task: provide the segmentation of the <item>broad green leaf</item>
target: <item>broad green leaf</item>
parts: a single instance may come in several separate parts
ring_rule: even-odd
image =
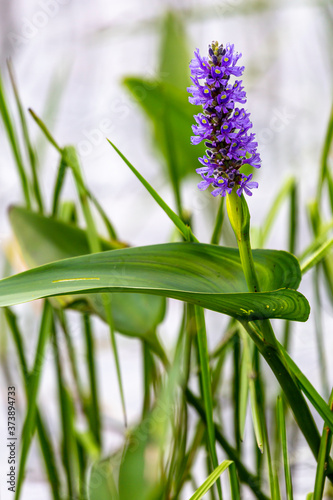
[[[194,122],[193,115],[201,111],[199,108],[192,105],[188,102],[188,94],[185,88],[181,90],[167,83],[132,77],[128,77],[123,82],[125,86],[136,99],[139,104],[152,123],[154,130],[154,145],[169,162],[170,158],[170,138],[166,132],[164,125],[166,112],[168,129],[172,138],[173,161],[179,167],[178,176],[180,179],[190,173],[195,173],[195,169],[199,167],[198,159],[204,152],[204,145],[193,146],[190,141],[190,136],[193,135],[191,127]]]
[[[114,478],[112,465],[109,460],[104,460],[95,463],[92,465],[88,480],[87,485],[88,500],[118,500],[118,495]]]
[[[189,67],[190,55],[188,47],[184,23],[176,11],[171,11],[166,14],[162,28],[162,39],[160,51],[160,62],[159,75],[161,80],[172,84],[183,90],[190,85],[190,77]]]
[[[74,226],[61,222],[49,217],[45,217],[22,208],[14,206],[10,210],[9,214],[12,227],[21,249],[25,260],[29,267],[34,267],[55,261],[90,253],[87,235],[85,231]],[[145,336],[154,331],[157,325],[164,318],[165,304],[163,298],[131,293],[126,296],[115,293],[112,297],[112,311],[116,330],[123,334]],[[97,294],[88,296],[76,297],[61,297],[61,304],[65,306],[88,309],[98,314],[105,320],[105,311],[101,299]],[[121,243],[110,243],[100,238],[102,250],[108,250],[125,246]]]
[[[133,432],[129,438],[127,446],[119,472],[119,500],[131,500],[135,498],[142,500],[151,500],[160,498],[161,493],[159,463],[160,461],[160,451],[158,446],[150,436],[149,425],[154,425],[150,418],[143,421],[142,425]]]
[[[239,318],[250,320],[268,318],[279,318],[306,321],[309,314],[309,305],[304,296],[294,290],[299,284],[301,275],[297,259],[287,252],[270,250],[255,250],[253,254],[262,293],[246,293],[247,288],[239,258],[238,250],[199,243],[171,243],[142,247],[128,248],[87,255],[56,262],[4,279],[0,281],[0,306],[10,305],[45,297],[69,294],[108,292],[139,292],[178,299]]]

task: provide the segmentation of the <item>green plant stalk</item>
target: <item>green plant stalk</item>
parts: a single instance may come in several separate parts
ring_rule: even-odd
[[[71,146],[62,149],[55,140],[42,120],[36,115],[32,109],[28,110],[49,141],[61,155],[62,160],[65,165],[63,165],[64,171],[66,163],[72,169],[80,199],[81,204],[87,226],[88,239],[91,252],[98,252],[101,250],[98,236],[90,209],[88,199],[88,194],[83,181],[76,153],[75,148]],[[103,293],[102,297],[107,319],[109,325],[112,345],[115,359],[117,374],[124,416],[124,421],[126,426],[127,421],[124,392],[121,375],[119,359],[113,324],[111,309],[108,298]],[[53,210],[56,210],[56,193],[54,196]],[[61,190],[62,181],[60,177],[59,184],[59,190]],[[97,209],[102,209],[99,205]],[[110,226],[107,226],[109,231]],[[61,163],[60,168],[63,167]]]
[[[320,445],[320,436],[314,420],[300,389],[285,360],[271,326],[269,320],[261,320],[256,322],[257,328],[253,328],[250,323],[244,320],[240,320],[244,327],[255,342],[260,352],[264,357],[273,371],[283,390],[295,417],[297,423],[304,435],[316,459],[317,459]],[[249,228],[250,230],[250,214],[244,196],[239,197],[234,190],[227,198],[227,209],[230,222],[236,236],[245,277],[250,292],[259,292],[260,289],[255,270],[250,243]]]
[[[19,499],[23,482],[25,467],[35,427],[37,406],[37,398],[42,369],[42,365],[44,360],[45,350],[46,344],[50,334],[52,319],[52,310],[48,301],[45,301],[39,336],[33,368],[33,369],[29,378],[29,387],[28,408],[22,432],[22,443],[17,480],[15,496],[15,500]]]
[[[41,449],[45,463],[47,475],[48,477],[52,492],[53,500],[60,500],[60,483],[59,474],[57,468],[55,456],[52,444],[38,408],[36,410],[36,426]],[[7,321],[15,343],[22,373],[26,395],[27,399],[29,395],[29,374],[28,365],[25,356],[25,352],[21,334],[18,328],[15,314],[9,309],[9,308],[5,308],[4,310]]]
[[[255,379],[258,375],[253,364],[251,357],[250,347],[248,341],[248,337],[244,329],[240,328],[241,336],[243,340],[243,362],[246,368],[246,382],[248,386],[250,397],[252,415],[253,429],[255,434],[257,445],[261,453],[263,452],[263,441],[262,426],[263,428],[262,419],[263,417],[261,407],[258,403],[257,386]]]
[[[77,471],[75,465],[75,461],[76,455],[74,451],[75,447],[75,439],[73,421],[73,415],[72,402],[64,383],[60,358],[57,334],[54,323],[53,324],[53,346],[54,350],[57,380],[58,386],[60,409],[60,416],[62,431],[62,458],[66,476],[68,492],[68,497],[75,499],[77,498],[77,487],[75,479]]]
[[[38,204],[39,212],[43,214],[43,202],[41,194],[37,172],[37,161],[36,154],[33,147],[31,143],[29,132],[22,104],[20,98],[14,75],[14,70],[10,59],[7,64],[12,85],[20,118],[23,135],[26,147],[30,162],[33,184],[33,190],[37,204]]]
[[[260,286],[256,274],[250,241],[250,216],[247,204],[243,195],[240,198],[234,190],[227,197],[227,211],[231,225],[236,237],[239,250],[241,263],[248,288],[250,292],[260,292]],[[277,346],[277,342],[269,321],[260,320],[259,322],[266,341],[272,345]]]
[[[261,491],[258,477],[251,473],[243,464],[239,457],[238,452],[229,443],[219,429],[217,424],[215,424],[215,435],[217,442],[219,442],[229,458],[234,461],[237,469],[240,480],[249,486],[258,500],[268,500],[268,497]],[[205,410],[200,399],[195,396],[190,389],[186,388],[185,393],[188,404],[195,408],[198,413],[205,423],[207,423]]]
[[[90,320],[88,314],[84,314],[83,318],[85,339],[86,343],[86,352],[89,378],[90,386],[90,391],[92,407],[90,412],[92,431],[97,442],[100,447],[101,445],[101,421],[99,404],[97,384],[96,370],[95,361],[95,349]]]
[[[214,227],[210,243],[213,244],[218,244],[221,237],[222,228],[223,224],[224,216],[224,199],[222,196],[219,205]]]
[[[274,468],[272,457],[267,428],[266,421],[263,421],[263,429],[264,451],[266,455],[267,463],[268,475],[270,488],[270,492],[272,500],[280,500],[280,496],[278,482],[278,472],[276,466]]]
[[[280,395],[277,400],[277,423],[280,435],[282,446],[282,450],[284,469],[285,480],[286,490],[286,494],[287,500],[293,500],[293,494],[292,479],[291,475],[289,459],[287,443],[287,434],[285,420],[285,416],[284,403]]]
[[[235,463],[240,480],[244,483],[248,485],[258,500],[269,500],[267,496],[261,491],[259,478],[250,472],[240,459],[238,451],[232,447],[232,446],[224,436],[219,427],[214,421],[215,435],[216,440],[225,451],[228,456]],[[181,380],[181,387],[184,393],[187,403],[194,408],[200,417],[197,441],[194,437],[194,443],[198,444],[189,448],[193,450],[188,459],[190,462],[194,460],[194,455],[197,451],[202,440],[204,429],[203,425],[207,426],[207,416],[203,405],[201,399],[197,398],[189,388]],[[188,328],[186,337],[192,337],[196,334],[195,322],[188,322],[187,327]],[[157,354],[166,369],[170,369],[170,363],[165,354],[160,351]],[[219,372],[214,371],[212,388],[213,394],[217,389],[217,383]],[[187,307],[193,308],[194,306],[188,303]],[[189,471],[190,467],[186,466],[186,470]],[[190,348],[188,355],[190,358]],[[185,477],[188,477],[185,472]]]
[[[0,73],[0,114],[2,117],[4,124],[15,159],[17,167],[21,182],[23,192],[26,204],[28,209],[31,208],[31,202],[29,188],[29,181],[25,169],[19,145],[18,139],[15,132],[15,127],[10,115],[9,108],[8,110],[2,79]]]
[[[80,400],[83,410],[86,411],[86,398],[85,393],[79,372],[78,367],[76,352],[75,348],[73,344],[69,328],[68,329],[67,319],[64,310],[60,309],[55,309],[54,311],[57,317],[65,338],[67,346],[68,355],[70,363],[72,374],[73,379],[75,384],[76,390]]]
[[[233,388],[232,392],[233,396],[234,418],[234,435],[237,449],[240,454],[241,450],[240,414],[241,402],[241,378],[240,355],[240,341],[238,331],[233,338],[233,365],[234,369],[233,378]],[[247,400],[247,394],[246,396],[246,402]]]
[[[313,276],[313,283],[315,305],[314,310],[315,328],[320,371],[321,382],[325,398],[328,397],[330,393],[329,386],[329,381],[327,365],[326,358],[326,354],[324,336],[324,332],[322,319],[321,306],[321,299],[319,281],[319,269],[315,268]]]
[[[332,441],[332,433],[325,421],[324,426],[322,433],[320,446],[318,463],[316,473],[315,483],[313,495],[313,500],[322,500],[323,496],[325,481],[325,471],[328,465],[329,457]],[[333,410],[333,390],[332,390],[329,401],[329,405],[332,412]]]
[[[321,203],[323,185],[326,177],[327,179],[328,169],[328,158],[333,138],[333,106],[332,106],[325,138],[321,158],[320,173],[318,181],[317,191],[316,196],[316,200],[319,207]]]
[[[216,467],[214,470],[205,481],[197,490],[194,494],[195,495],[191,496],[190,500],[200,500],[209,490],[222,473],[230,466],[233,462],[229,460],[226,460]]]
[[[210,456],[214,470],[218,466],[218,462],[215,444],[215,433],[213,417],[213,402],[211,382],[209,359],[204,314],[203,309],[197,306],[194,307],[197,327],[197,337],[200,363],[202,395],[204,400],[207,422],[207,428]],[[220,480],[217,484],[220,499],[222,499],[222,490]]]
[[[164,201],[158,194],[127,159],[113,143],[108,139],[107,139],[109,143],[130,169],[151,195],[162,209],[172,221],[178,229],[185,239],[187,241],[198,241],[194,235],[190,227],[184,223],[180,216],[177,215]]]
[[[63,149],[62,156],[64,160],[72,169],[82,208],[87,226],[87,232],[90,249],[92,253],[97,253],[101,251],[101,245],[90,208],[89,202],[85,188],[77,155],[74,147],[70,146]],[[127,427],[127,416],[124,393],[118,351],[115,335],[114,326],[109,296],[105,294],[102,294],[102,300],[110,332],[111,342],[115,360],[118,381],[124,417],[124,423]]]
[[[286,364],[286,360],[281,351],[270,345],[263,339],[260,331],[256,324],[241,320],[241,322],[258,348],[260,352],[267,362],[275,375],[293,412],[296,421],[299,427],[308,443],[311,450],[317,461],[320,444],[320,436],[312,415],[297,382],[291,374]],[[333,481],[333,464],[331,460],[327,469],[327,474],[330,480]]]

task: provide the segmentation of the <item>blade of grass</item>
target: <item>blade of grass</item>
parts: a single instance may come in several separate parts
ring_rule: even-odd
[[[320,443],[320,436],[316,424],[299,386],[303,387],[301,380],[305,382],[305,386],[308,390],[310,384],[310,395],[314,396],[313,400],[316,404],[315,409],[320,408],[320,413],[324,410],[325,415],[328,414],[331,422],[331,415],[327,405],[307,380],[283,348],[277,341],[277,347],[273,347],[263,340],[258,326],[254,323],[239,320],[257,346],[260,352],[270,366],[282,389],[293,412],[296,421],[299,427],[307,441],[314,456],[317,460]],[[327,471],[330,481],[333,481],[333,461],[331,461]],[[303,392],[308,395],[306,391]]]
[[[90,249],[92,253],[99,252],[101,251],[100,242],[90,209],[87,195],[87,191],[84,184],[77,155],[74,147],[68,146],[62,149],[57,143],[42,120],[29,108],[30,113],[49,141],[58,151],[60,153],[64,163],[71,167],[73,173],[83,212],[87,226],[87,232]],[[118,380],[124,416],[125,426],[127,421],[124,393],[121,375],[119,359],[116,342],[112,315],[108,297],[103,294],[102,298],[110,331],[111,341],[115,358]]]
[[[224,199],[225,198],[221,197],[216,218],[215,220],[215,224],[212,235],[210,243],[213,244],[218,244],[220,240],[221,236],[224,214]]]
[[[20,179],[25,201],[27,208],[31,208],[31,204],[29,188],[29,181],[25,169],[22,157],[17,136],[15,130],[15,126],[10,114],[6,101],[6,98],[1,73],[0,76],[0,113],[2,117],[11,148],[15,159]]]
[[[48,140],[56,149],[60,154],[62,154],[62,150],[60,146],[57,143],[46,126],[43,122],[30,107],[29,111],[31,115],[44,134]]]
[[[329,381],[325,347],[324,338],[322,316],[322,305],[320,291],[320,281],[319,269],[316,268],[313,277],[314,299],[314,312],[315,328],[317,348],[318,352],[319,364],[321,382],[325,397],[328,397],[330,392],[329,387]]]
[[[278,472],[276,469],[274,470],[272,457],[267,428],[266,422],[264,422],[263,429],[264,451],[266,455],[267,461],[270,490],[271,500],[280,500],[280,494],[278,478]]]
[[[101,217],[104,223],[109,235],[110,240],[118,240],[117,234],[115,229],[111,223],[111,222],[104,210],[95,196],[91,193],[89,189],[85,186],[86,192],[87,195],[92,202],[95,206]]]
[[[25,115],[23,107],[20,98],[14,74],[14,69],[11,61],[8,59],[7,64],[12,85],[20,118],[21,124],[25,145],[29,159],[31,168],[33,189],[34,194],[40,213],[43,213],[43,204],[39,182],[37,172],[37,159],[36,154],[31,142],[29,132]]]
[[[52,319],[52,310],[48,301],[45,301],[41,323],[33,368],[30,374],[29,381],[29,392],[27,406],[27,411],[22,432],[22,442],[15,496],[15,500],[19,500],[24,477],[26,463],[35,427],[35,421],[37,405],[37,398],[45,352],[46,344],[50,334]]]
[[[320,228],[318,234],[298,257],[299,261],[305,261],[308,256],[312,254],[322,245],[327,241],[328,237],[328,233],[332,230],[333,226],[333,222],[331,219],[331,221],[325,224],[322,223]]]
[[[288,452],[287,437],[285,419],[285,414],[283,402],[282,398],[279,396],[277,399],[277,423],[280,435],[282,446],[282,453],[283,459],[285,480],[286,490],[286,496],[287,500],[293,500],[293,491],[291,474],[289,460]]]
[[[220,476],[233,462],[229,460],[226,460],[219,465],[218,465],[205,481],[197,490],[191,497],[190,500],[199,500],[205,495]]]
[[[60,489],[60,480],[57,468],[55,454],[53,448],[52,443],[45,426],[38,408],[36,410],[36,423],[39,441],[45,464],[47,474],[52,493],[53,500],[60,500],[61,496]],[[28,365],[25,356],[25,351],[22,339],[22,336],[17,324],[17,320],[15,315],[9,308],[5,308],[4,310],[7,322],[12,333],[13,339],[16,347],[25,388],[26,396],[28,399],[29,389],[29,374]]]
[[[52,210],[52,216],[55,217],[57,216],[59,204],[60,196],[63,185],[65,178],[66,171],[67,165],[61,156],[60,162],[57,173],[57,176],[55,184],[53,193]]]
[[[333,247],[333,238],[325,242],[314,252],[308,257],[305,261],[301,262],[301,268],[302,274],[304,274],[324,259]]]
[[[258,500],[268,500],[268,498],[260,489],[258,477],[248,471],[240,459],[237,450],[234,449],[223,435],[217,424],[214,424],[215,428],[215,436],[217,441],[223,448],[230,459],[235,462],[240,480],[249,486]],[[186,398],[188,402],[197,412],[206,425],[206,413],[200,399],[195,396],[190,389],[186,388],[185,391]]]
[[[95,350],[93,337],[92,332],[90,319],[88,315],[84,313],[83,318],[83,328],[85,336],[86,348],[86,352],[88,373],[90,385],[91,405],[91,411],[90,411],[92,430],[94,436],[99,446],[101,445],[101,421],[99,403],[97,383],[95,360]]]
[[[313,497],[313,500],[322,500],[323,496],[325,481],[325,471],[327,467],[331,447],[332,443],[332,432],[325,422],[322,434],[318,459]],[[333,413],[333,390],[332,390],[329,401],[329,407]]]
[[[240,332],[243,343],[243,355],[244,357],[243,362],[246,367],[247,383],[249,387],[252,415],[253,427],[256,439],[257,445],[261,453],[263,452],[263,441],[262,428],[263,424],[262,419],[262,409],[259,407],[258,402],[257,387],[256,389],[255,379],[257,375],[254,370],[251,359],[253,349],[250,350],[247,333],[241,326],[240,328]]]
[[[60,109],[62,96],[63,97],[65,88],[69,79],[70,73],[73,66],[67,61],[62,61],[62,65],[57,65],[50,81],[45,100],[43,104],[43,110],[41,114],[48,123],[55,123],[57,115]],[[46,142],[44,139],[43,134],[39,134],[36,140],[36,149],[38,152],[38,157],[41,165],[45,157],[45,150]]]
[[[333,106],[332,106],[329,118],[329,122],[326,131],[326,135],[324,141],[320,165],[320,173],[318,179],[317,191],[316,195],[316,199],[318,206],[321,206],[322,192],[323,186],[327,175],[328,169],[328,158],[333,138]]]
[[[234,432],[237,451],[240,452],[241,448],[241,438],[242,436],[240,430],[241,418],[240,413],[242,397],[241,388],[241,369],[240,354],[240,340],[238,332],[233,336],[233,365],[234,369],[233,380],[233,397],[234,419]]]
[[[213,416],[213,403],[211,381],[209,358],[205,323],[204,312],[202,308],[195,306],[195,316],[197,328],[197,336],[199,352],[201,381],[207,422],[207,429],[209,445],[210,455],[213,467],[216,469],[218,463],[215,442],[215,432]],[[222,494],[221,483],[217,482],[220,500],[222,498]]]
[[[315,389],[307,378],[280,344],[281,351],[285,358],[287,362],[289,367],[294,375],[297,379],[304,393],[317,411],[323,419],[327,424],[333,433],[333,416],[328,405]]]
[[[97,253],[102,250],[100,241],[88,201],[80,167],[77,155],[74,147],[68,146],[63,149],[62,156],[64,160],[72,169],[84,216],[87,227],[88,242],[92,253]],[[127,425],[127,417],[124,392],[121,373],[119,357],[115,334],[114,325],[110,300],[110,296],[106,294],[102,294],[101,296],[106,316],[107,322],[109,326],[111,340],[116,366],[117,375],[121,399],[124,417],[125,428]]]
[[[62,457],[67,480],[68,498],[78,498],[78,493],[77,482],[75,481],[76,475],[75,459],[77,458],[75,455],[75,437],[73,423],[74,411],[70,395],[65,387],[62,372],[63,374],[63,367],[61,366],[57,332],[53,323],[53,343],[55,358],[56,371],[59,397],[60,415],[62,434],[62,442],[63,450]]]
[[[186,241],[198,241],[193,234],[189,226],[186,225],[181,219],[164,201],[157,193],[152,187],[141,175],[135,168],[119,150],[111,141],[107,139],[110,144],[117,153],[131,170],[138,179],[148,191],[158,204],[164,211],[172,221],[184,237]]]
[[[263,224],[261,234],[259,248],[263,247],[266,242],[275,220],[280,211],[280,208],[285,199],[289,196],[293,196],[292,193],[295,188],[295,180],[292,176],[292,178],[287,179],[278,193],[274,200]]]
[[[291,186],[290,191],[290,199],[289,222],[289,234],[288,251],[293,254],[295,254],[296,250],[297,239],[298,223],[298,189],[295,179]]]
[[[229,475],[231,494],[231,500],[240,500],[241,498],[240,494],[239,485],[236,468],[234,461],[229,466]]]
[[[248,405],[249,388],[248,369],[247,362],[243,360],[241,363],[240,378],[240,391],[239,395],[240,403],[239,402],[240,410],[239,424],[240,426],[239,430],[240,438],[243,442],[244,437],[246,417]],[[244,357],[244,351],[243,353],[243,359]]]
[[[86,411],[86,398],[85,393],[78,368],[77,358],[76,354],[76,350],[73,344],[70,331],[67,320],[64,310],[60,309],[55,309],[54,311],[57,317],[65,338],[72,374],[76,389],[83,411]]]

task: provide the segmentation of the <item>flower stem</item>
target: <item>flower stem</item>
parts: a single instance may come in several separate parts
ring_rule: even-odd
[[[311,413],[302,393],[293,375],[290,370],[276,338],[269,320],[261,320],[251,323],[244,321],[240,321],[271,368],[277,379],[284,393],[293,412],[296,421],[316,459],[318,458],[320,439],[319,433]],[[227,195],[227,208],[229,219],[237,240],[241,262],[248,288],[250,292],[260,292],[260,288],[255,269],[250,242],[250,214],[244,197],[239,197],[234,190],[231,194]],[[331,480],[331,463],[326,473]]]
[[[229,194],[227,196],[227,210],[230,222],[236,237],[238,245],[241,263],[249,292],[260,292],[260,285],[256,274],[252,252],[250,241],[250,216],[248,207],[244,196],[239,197],[234,190]],[[259,323],[265,340],[272,345],[277,347],[277,342],[269,320],[261,320]]]

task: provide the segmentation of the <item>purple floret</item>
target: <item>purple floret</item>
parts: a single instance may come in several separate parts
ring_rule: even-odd
[[[242,75],[245,67],[236,65],[242,54],[235,53],[234,44],[220,45],[214,41],[209,48],[209,57],[201,57],[198,49],[194,52],[195,57],[190,63],[192,86],[187,89],[192,95],[188,100],[193,104],[203,106],[203,112],[195,115],[196,124],[191,127],[196,135],[191,138],[192,144],[197,145],[204,139],[207,148],[206,155],[199,159],[203,166],[195,170],[203,180],[197,185],[202,191],[210,186],[214,188],[212,192],[213,196],[225,196],[235,188],[238,195],[241,196],[243,192],[248,195],[252,195],[251,189],[258,188],[258,183],[252,180],[252,173],[248,177],[239,171],[244,164],[260,169],[261,160],[257,150],[258,145],[255,139],[255,134],[249,132],[252,127],[249,113],[243,108],[236,107],[237,103],[246,104],[246,93],[242,84],[242,80],[236,80],[233,84],[229,81],[231,76],[238,77]]]

